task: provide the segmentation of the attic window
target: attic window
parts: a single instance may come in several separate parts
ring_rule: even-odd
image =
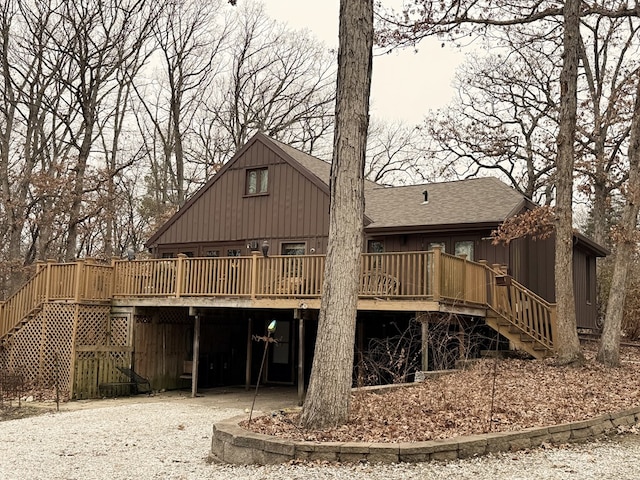
[[[268,191],[268,168],[261,168],[255,169],[247,170],[246,177],[246,195],[255,195],[266,194]]]
[[[428,203],[428,192],[429,191],[425,190],[421,193],[423,193],[424,199],[423,203],[426,204]]]

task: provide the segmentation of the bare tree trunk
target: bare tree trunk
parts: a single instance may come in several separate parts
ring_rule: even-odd
[[[301,418],[302,427],[313,428],[343,424],[348,420],[352,376],[359,279],[360,254],[362,250],[364,205],[364,171],[372,61],[373,27],[373,0],[341,0],[336,113],[336,125],[331,173],[331,198],[328,248],[317,338],[310,383]]]
[[[556,347],[557,360],[558,364],[574,364],[583,362],[578,336],[575,307],[573,273],[573,221],[572,212],[573,176],[577,106],[577,76],[580,39],[580,0],[566,0],[564,9],[563,64],[560,78],[561,90],[559,131],[557,141],[558,152],[557,159],[556,188],[557,192],[556,203],[555,277],[557,312],[557,338],[553,340]]]
[[[640,209],[640,77],[637,82],[634,112],[630,136],[630,143],[628,151],[629,163],[629,174],[627,200],[620,225],[619,237],[605,319],[603,331],[597,356],[598,361],[608,366],[618,366],[620,361],[619,353],[621,330],[628,274],[634,249],[636,245],[635,236],[637,229],[638,216]]]

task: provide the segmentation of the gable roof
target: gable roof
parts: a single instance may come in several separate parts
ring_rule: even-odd
[[[366,213],[374,222],[367,227],[367,230],[390,228],[427,226],[426,227],[466,224],[498,224],[521,210],[526,204],[526,198],[521,194],[495,177],[484,177],[473,179],[399,187],[377,188],[366,193]],[[424,202],[424,191],[428,192],[428,202]]]

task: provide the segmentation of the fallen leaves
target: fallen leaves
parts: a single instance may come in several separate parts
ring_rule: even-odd
[[[428,379],[422,383],[377,392],[360,391],[353,394],[350,419],[348,423],[337,428],[315,431],[301,430],[298,426],[298,414],[290,413],[255,418],[246,428],[261,433],[309,441],[414,442],[485,433],[491,431],[511,431],[531,427],[584,420],[602,414],[626,409],[640,404],[640,377],[637,363],[629,362],[618,368],[606,368],[592,361],[579,368],[555,366],[552,360],[542,361],[507,359],[496,361],[495,395],[491,398],[495,360],[481,360],[469,369],[436,378]],[[640,354],[635,350],[625,355],[633,355],[635,360]]]

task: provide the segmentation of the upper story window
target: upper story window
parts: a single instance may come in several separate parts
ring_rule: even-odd
[[[264,168],[254,169],[247,170],[246,179],[246,195],[255,195],[266,194],[268,191],[268,168]]]
[[[369,240],[368,243],[367,249],[369,253],[382,253],[385,251],[384,248],[384,242],[376,240]]]
[[[467,260],[474,260],[474,241],[456,241],[455,244],[455,256],[466,255]]]
[[[306,247],[305,243],[282,243],[281,248],[281,255],[305,255],[306,251]]]

